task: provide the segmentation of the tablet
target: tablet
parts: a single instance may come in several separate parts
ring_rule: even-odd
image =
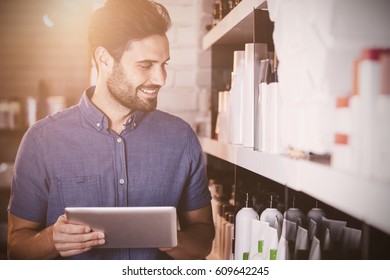
[[[65,208],[65,213],[69,222],[73,223],[82,224],[90,226],[93,231],[105,232],[105,244],[97,246],[101,248],[150,248],[173,247],[177,246],[177,230],[176,207],[164,206],[162,207],[69,207]]]

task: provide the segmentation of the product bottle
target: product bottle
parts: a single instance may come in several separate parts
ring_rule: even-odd
[[[247,260],[249,257],[250,246],[251,234],[251,225],[252,219],[259,219],[259,216],[256,211],[252,208],[248,206],[249,200],[249,196],[247,192],[246,197],[246,202],[245,207],[239,210],[236,216],[235,231],[236,229],[235,236],[235,252],[234,254],[235,260]]]
[[[298,225],[302,225],[302,224],[305,220],[305,215],[300,209],[295,207],[295,197],[294,195],[292,206],[284,212],[284,219],[294,222]]]
[[[335,117],[336,123],[335,121],[334,141],[332,149],[331,165],[336,169],[340,169],[349,171],[353,170],[352,166],[352,151],[350,143],[352,126],[352,116],[351,109],[349,105],[350,96],[345,96],[343,97],[338,97],[336,101]]]
[[[259,78],[260,60],[267,58],[268,54],[267,44],[261,43],[246,43],[245,46],[244,76],[244,93],[242,103],[242,143],[243,147],[250,148],[254,148],[255,139],[257,136],[257,134],[255,138],[255,106],[258,96],[258,88]]]
[[[212,25],[215,26],[219,23],[221,19],[220,15],[220,11],[221,1],[219,0],[214,0],[213,7],[213,18]]]
[[[308,226],[308,238],[311,242],[316,234],[318,228],[321,223],[323,216],[325,219],[326,215],[326,214],[324,210],[318,207],[318,201],[316,201],[316,206],[310,210],[308,212],[306,215]]]
[[[259,87],[258,91],[259,91],[257,106],[257,114],[256,125],[258,132],[257,137],[257,141],[255,144],[255,150],[265,151],[265,148],[263,144],[263,137],[265,137],[265,120],[266,122],[265,116],[267,107],[267,103],[266,99],[268,95],[267,92],[267,84],[269,72],[269,59],[265,59],[260,61],[259,78]]]
[[[279,125],[280,127],[280,96],[278,78],[278,74],[275,68],[271,75],[270,79],[270,83],[268,84],[269,104],[268,127],[268,144],[267,151],[271,153],[280,153],[281,149],[280,135],[279,131],[280,131]]]
[[[234,206],[230,205],[231,204],[227,204],[222,207],[221,220],[221,222],[220,226],[219,233],[220,244],[218,253],[221,259],[224,259],[225,241],[225,229],[226,225],[228,222],[227,218],[230,213],[234,210]]]
[[[222,137],[221,138],[222,122],[223,124],[222,117],[223,103],[224,91],[219,91],[218,96],[218,112],[216,121],[215,132],[215,138],[220,141]]]
[[[225,260],[229,260],[233,259],[232,256],[232,249],[234,233],[234,220],[235,216],[234,213],[230,212],[229,211],[230,214],[228,216],[228,221],[225,226],[225,239],[224,237],[225,243],[224,254],[223,259]]]
[[[260,220],[261,221],[269,223],[269,226],[274,228],[277,229],[278,235],[280,238],[283,221],[283,216],[281,212],[276,208],[274,206],[274,195],[270,195],[270,203],[269,208],[267,208],[261,213]]]
[[[217,183],[212,179],[210,179],[209,184],[209,188],[212,198],[211,200],[212,212],[214,224],[216,234],[214,239],[213,241],[212,254],[216,254],[217,250],[218,234],[217,236],[218,228],[218,221],[219,209],[221,202],[223,187],[222,185]]]
[[[390,150],[388,147],[388,143],[390,143],[390,128],[388,121],[390,117],[390,49],[389,49],[380,55],[381,71],[381,92],[374,105],[375,109],[374,123],[376,127],[373,141],[373,178],[383,182],[388,185],[390,185],[390,172],[388,172],[388,168],[390,165]]]
[[[242,108],[241,104],[243,97],[243,89],[244,69],[245,51],[234,51],[234,57],[233,70],[231,78],[231,89],[229,106],[230,116],[230,129],[229,142],[232,144],[242,144]]]
[[[225,212],[233,210],[233,206],[229,204],[226,200],[227,199],[222,199],[222,200],[219,206],[219,210],[218,212],[216,229],[215,230],[216,234],[215,238],[216,242],[216,253],[220,259],[221,257],[222,259],[222,253],[224,244],[223,241],[223,236],[224,230],[223,225],[225,218],[224,219]]]
[[[375,103],[380,94],[380,72],[381,74],[380,56],[383,50],[377,49],[363,49],[361,57],[357,60],[356,75],[356,82],[357,86],[355,94],[351,99],[351,111],[353,120],[351,140],[352,160],[354,171],[365,177],[370,177],[373,175],[374,159],[373,146],[374,135],[378,126],[374,121],[374,117],[376,112]]]
[[[270,228],[268,223],[260,221],[261,220],[252,220],[251,237],[251,245],[250,256],[250,260],[265,260],[264,244],[266,240],[265,241],[269,228]]]
[[[325,218],[326,216],[326,214],[324,210],[318,207],[318,201],[316,201],[316,206],[310,210],[309,211],[306,216],[308,220],[312,220],[316,222],[316,223],[320,223],[321,222],[323,217]]]

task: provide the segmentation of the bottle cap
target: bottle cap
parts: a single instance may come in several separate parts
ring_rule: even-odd
[[[381,53],[383,51],[380,49],[363,49],[362,51],[362,55],[363,59],[378,61]]]
[[[351,97],[347,96],[343,96],[345,97],[338,97],[336,100],[336,108],[342,108],[349,107],[349,98]]]
[[[343,145],[347,145],[349,141],[349,139],[348,135],[339,133],[336,133],[334,139],[334,143],[337,144]]]

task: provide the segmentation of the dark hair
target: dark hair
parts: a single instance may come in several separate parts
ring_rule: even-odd
[[[90,22],[88,39],[89,43],[90,52],[93,58],[96,48],[100,46],[104,47],[116,61],[119,61],[124,51],[132,41],[143,39],[154,34],[165,35],[171,24],[171,20],[167,9],[162,5],[153,1],[145,0],[108,0],[103,7],[96,10],[92,15]]]

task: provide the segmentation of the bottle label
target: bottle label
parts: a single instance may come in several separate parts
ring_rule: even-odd
[[[270,249],[270,260],[276,260],[277,254],[277,249]]]
[[[263,242],[265,241],[261,240],[258,240],[258,253],[262,253],[263,251]]]

